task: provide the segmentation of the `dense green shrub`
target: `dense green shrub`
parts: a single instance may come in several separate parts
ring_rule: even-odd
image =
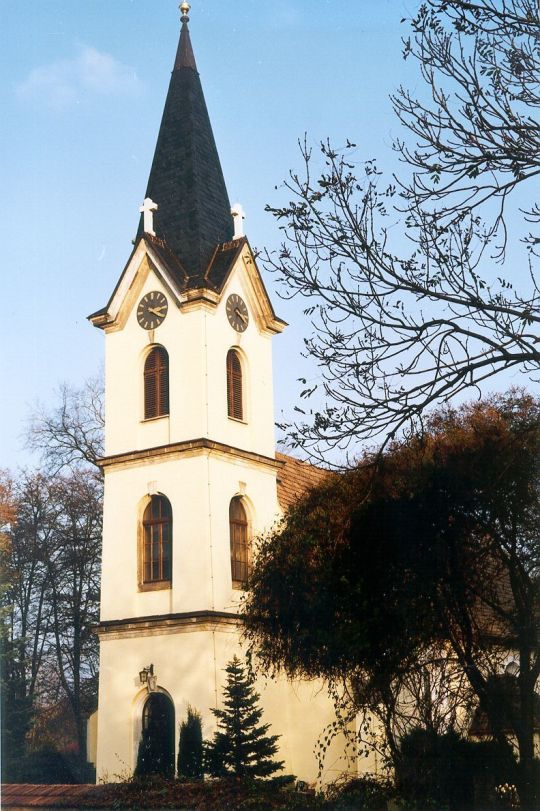
[[[177,770],[179,778],[188,778],[201,779],[203,776],[203,753],[202,720],[200,713],[188,704],[187,713],[187,719],[183,721],[180,727],[179,740],[179,747],[177,765]]]
[[[467,742],[454,732],[439,735],[431,730],[415,729],[401,740],[399,757],[396,762],[396,781],[398,793],[406,802],[427,808],[431,806],[454,809],[463,808],[472,808],[474,801],[474,789],[472,769],[468,754]]]
[[[13,763],[11,777],[9,782],[18,783],[45,784],[73,784],[78,782],[75,763],[69,761],[74,759],[70,759],[50,746],[28,753],[16,764]]]
[[[396,766],[396,788],[406,807],[448,809],[452,811],[470,811],[476,807],[484,807],[483,803],[493,794],[495,784],[516,781],[516,765],[506,749],[504,751],[495,741],[475,742],[463,738],[453,731],[440,735],[428,730],[416,729],[402,739]]]
[[[336,782],[328,791],[329,811],[341,811],[357,809],[364,811],[386,811],[389,800],[393,798],[394,794],[393,786],[389,781],[369,776],[365,776]]]
[[[153,734],[151,729],[145,729],[142,734],[138,750],[137,763],[135,771],[135,777],[139,778],[157,774],[169,777],[173,777],[173,769],[170,763],[169,747],[163,737],[158,734]]]
[[[165,779],[157,775],[143,779],[132,779],[126,782],[92,787],[78,807],[95,809],[102,808],[165,809],[194,809],[204,811],[334,811],[334,807],[321,797],[307,795],[290,789],[278,788],[273,780],[240,779],[233,777],[208,781],[197,781],[191,782]]]

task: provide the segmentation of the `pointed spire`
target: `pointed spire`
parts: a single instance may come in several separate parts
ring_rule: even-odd
[[[179,43],[145,197],[155,201],[158,207],[154,216],[155,235],[164,240],[183,266],[193,286],[202,279],[217,245],[233,238],[233,224],[230,205],[191,43],[188,26],[190,6],[184,1],[180,6],[182,26]],[[144,232],[142,216],[137,236]]]
[[[180,5],[182,27],[174,68],[176,70],[184,67],[187,68],[197,69],[192,46],[188,27],[190,6],[189,3],[185,2]]]

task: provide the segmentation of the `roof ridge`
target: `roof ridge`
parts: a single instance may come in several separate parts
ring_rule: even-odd
[[[298,463],[304,465],[306,465],[318,470],[325,472],[332,472],[325,468],[321,467],[307,460],[302,459],[298,457],[276,450],[275,455],[280,456]]]

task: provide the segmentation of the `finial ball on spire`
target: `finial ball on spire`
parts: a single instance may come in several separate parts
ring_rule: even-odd
[[[182,15],[181,18],[182,23],[186,23],[189,22],[189,12],[191,7],[189,3],[187,2],[182,2],[179,7]]]

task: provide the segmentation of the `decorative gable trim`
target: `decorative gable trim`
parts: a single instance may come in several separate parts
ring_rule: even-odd
[[[177,305],[180,303],[181,289],[175,276],[148,239],[142,237],[134,248],[106,307],[87,317],[96,328],[121,328],[126,321],[120,317],[126,303],[138,280],[140,288],[147,276],[148,269],[152,270],[163,284]],[[141,267],[145,270],[144,278],[141,280]],[[145,258],[149,263],[149,269],[145,266]],[[120,319],[121,323],[117,323]]]
[[[251,287],[250,304],[257,317],[260,329],[269,334],[281,333],[288,323],[276,316],[249,243],[245,237],[217,245],[204,277],[199,280],[199,285],[194,284],[195,280],[190,278],[163,241],[144,233],[136,245],[106,306],[87,317],[95,327],[109,331],[114,331],[123,327],[136,297],[150,270],[155,273],[180,309],[188,311],[201,307],[214,308],[219,304],[233,274],[241,265]]]
[[[242,260],[243,266],[252,286],[254,300],[252,304],[253,309],[258,310],[260,317],[261,327],[271,334],[280,334],[288,324],[276,315],[267,292],[260,272],[248,242],[246,239],[246,244],[242,254]]]

